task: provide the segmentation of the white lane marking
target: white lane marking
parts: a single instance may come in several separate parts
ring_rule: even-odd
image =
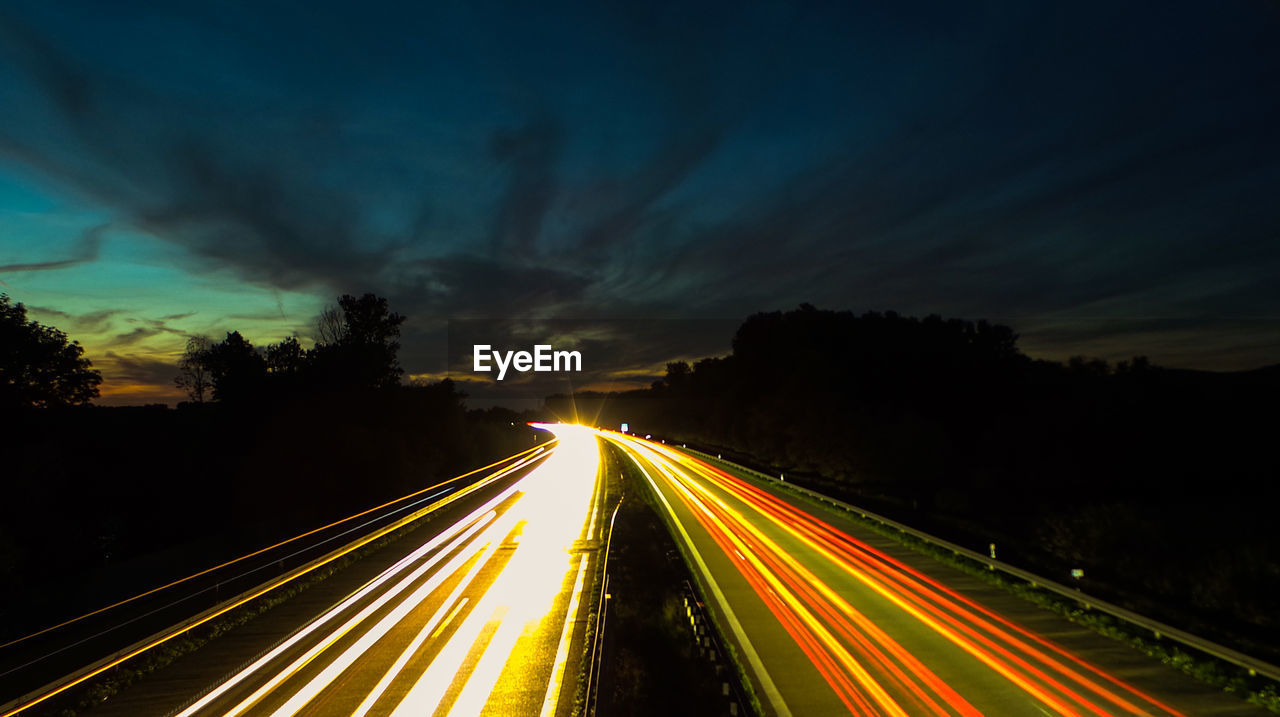
[[[637,461],[637,466],[645,476],[666,508],[712,592],[726,618],[735,637],[741,646],[750,666],[760,681],[762,690],[779,717],[791,717],[792,714],[764,666],[757,652],[747,636],[740,622],[730,607],[727,600],[686,530],[663,493],[647,470]]]

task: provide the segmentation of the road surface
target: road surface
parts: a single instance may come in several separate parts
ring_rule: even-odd
[[[749,675],[750,686],[765,714],[800,717],[842,714],[960,716],[985,715],[1261,715],[1265,712],[1118,645],[924,556],[891,546],[880,536],[838,517],[811,513],[808,507],[755,481],[724,471],[670,447],[617,434],[608,435],[636,461],[655,492],[708,595],[712,614]]]
[[[233,675],[178,714],[182,717],[202,715],[355,715],[555,715],[573,699],[578,668],[569,659],[582,653],[570,649],[588,583],[586,553],[571,548],[593,538],[600,449],[591,431],[555,427],[560,443],[542,465],[424,544],[271,651]]]
[[[183,667],[178,663],[95,708],[94,713],[206,715],[525,715],[540,717],[569,714],[576,694],[589,592],[596,559],[601,506],[600,451],[595,432],[581,427],[545,426],[560,439],[551,450],[529,463],[532,467],[494,485],[473,502],[478,504],[419,544],[406,546],[402,557],[317,612],[273,644],[258,646],[251,660],[211,665],[219,679],[205,679],[177,708],[148,697],[148,690],[164,686],[165,672]],[[188,656],[197,664],[206,647]]]

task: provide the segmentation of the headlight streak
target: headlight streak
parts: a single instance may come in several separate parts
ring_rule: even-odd
[[[459,570],[479,556],[482,561],[491,555],[501,526],[494,522],[468,548],[461,551],[373,626],[365,631],[357,640],[329,662],[322,671],[300,689],[283,705],[272,713],[272,717],[286,717],[300,710],[430,595]],[[388,602],[434,566],[429,563],[401,580],[397,586],[369,606],[306,656],[297,661],[289,673],[295,673],[308,663],[314,656],[330,647],[364,619]],[[467,542],[472,536],[465,535],[459,537],[459,542]]]
[[[223,683],[188,708],[179,713],[176,717],[188,717],[220,697],[263,666],[301,642],[321,627],[334,619],[346,608],[359,602],[406,567],[442,545],[477,521],[491,519],[490,514],[518,490],[518,484],[506,489],[397,562],[287,640]]]
[[[454,679],[464,682],[461,690],[446,712],[451,715],[475,715],[481,711],[518,640],[527,627],[538,625],[548,611],[573,561],[567,550],[583,534],[599,469],[599,450],[594,430],[583,427],[539,424],[556,433],[560,443],[545,463],[523,480],[530,484],[523,501],[516,507],[527,520],[517,548],[505,567],[456,631],[423,676],[393,712],[394,717],[439,714]],[[494,619],[501,619],[488,639],[478,662],[468,675],[457,674],[474,643]],[[546,690],[556,689],[554,670]],[[566,612],[565,621],[573,620],[573,612]]]
[[[388,687],[400,674],[413,656],[429,638],[434,639],[444,630],[455,615],[464,607],[468,599],[464,597],[459,600],[462,592],[469,586],[485,563],[488,555],[476,560],[468,572],[445,600],[439,609],[403,651],[392,666],[382,677],[374,688],[351,716],[362,717],[369,712]]]
[[[398,507],[369,520],[299,549],[286,555],[272,558],[271,562],[267,562],[234,575],[220,578],[220,585],[241,580],[253,574],[276,567],[277,561],[286,561],[360,531],[388,518],[430,502],[453,489],[446,488],[428,496]],[[214,584],[185,595],[165,604],[113,625],[106,629],[64,646],[0,673],[1,678],[112,632],[163,611],[174,608],[182,603],[218,589],[219,584]],[[280,547],[299,538],[308,536],[369,512],[350,517],[267,548],[222,564],[218,568],[226,567],[274,548]],[[114,604],[119,606],[156,593],[164,588],[158,588]],[[165,587],[171,587],[208,573],[216,569],[212,568],[174,582]],[[522,463],[513,463],[507,470],[512,470]],[[91,616],[111,608],[104,609],[84,616]]]
[[[879,686],[866,684],[863,665],[833,636],[838,636],[924,714],[973,716],[977,711],[905,649],[734,508],[710,490],[708,483],[729,495],[774,528],[787,533],[831,563],[1061,715],[1131,713],[1181,715],[1172,708],[905,565],[746,482],[664,446],[612,434],[610,438],[654,465],[747,581],[851,711],[878,714],[897,714],[894,705],[884,700]],[[846,675],[863,688],[861,695],[846,692],[852,684]],[[1092,677],[1121,689],[1119,694]]]
[[[239,714],[309,662],[324,649],[405,588],[411,582],[429,570],[454,548],[463,543],[492,520],[494,514],[491,508],[480,517],[455,523],[449,530],[416,550],[308,625],[302,630],[235,675],[203,698],[181,712],[177,717],[187,717],[194,714],[246,679],[255,672],[302,641],[393,578],[404,568],[438,547],[447,540],[460,533],[452,545],[446,547],[436,556],[424,563],[367,607],[331,633],[329,637],[279,673],[225,715],[231,717]]]
[[[307,565],[302,567],[259,587],[241,595],[237,598],[210,609],[198,617],[161,634],[153,635],[114,657],[106,658],[92,666],[80,671],[59,684],[47,685],[41,693],[25,699],[22,703],[11,703],[8,712],[4,712],[0,717],[12,717],[64,692],[113,668],[165,643],[187,632],[239,607],[253,599],[258,598],[284,584],[296,579],[349,553],[370,543],[384,535],[424,516],[433,511],[491,483],[528,462],[547,457],[543,451],[554,448],[553,444],[543,444],[543,446],[526,451],[484,467],[434,485],[423,490],[430,490],[463,478],[497,465],[511,461],[515,458],[523,456],[520,460],[490,475],[463,489],[448,495],[410,515],[386,525],[359,539]],[[134,595],[134,597],[87,614],[41,632],[46,632],[62,625],[68,625],[106,610],[126,603],[183,582],[216,569],[216,567],[196,575],[189,576],[141,595]],[[342,522],[353,519],[366,513],[357,513],[357,515],[348,517],[334,523]],[[414,493],[391,502],[395,503],[418,493]],[[297,538],[302,538],[303,534],[284,541],[288,543]],[[237,562],[251,556],[243,556],[235,561],[229,562]],[[28,635],[29,639],[36,635]],[[223,566],[231,564],[225,562]],[[377,507],[370,510],[378,510]]]
[[[490,500],[385,571],[177,715],[216,714],[231,717],[247,714],[269,714],[273,717],[331,712],[340,703],[330,700],[336,689],[347,690],[355,715],[478,715],[486,706],[500,677],[512,669],[524,679],[546,679],[545,688],[527,699],[529,714],[555,712],[584,582],[588,557],[571,551],[577,541],[594,536],[600,453],[595,431],[582,426],[539,426],[557,434],[542,463]],[[526,664],[513,658],[529,653],[524,638],[536,635],[557,649],[553,664]],[[420,628],[407,632],[402,627],[429,602],[435,611]],[[252,693],[242,697],[232,691],[253,684]],[[446,584],[453,585],[441,602],[436,602]],[[364,693],[352,699],[352,688]]]
[[[572,638],[574,622],[573,617],[577,613],[583,593],[587,562],[586,556],[579,556],[577,571],[565,620],[557,647],[548,688],[543,701],[540,717],[551,717],[558,706],[566,666],[568,659],[568,648]],[[598,510],[603,503],[604,481],[599,481],[597,485],[597,496],[592,497],[593,510],[587,524],[587,539],[591,541],[596,535]]]
[[[502,470],[510,471],[534,459],[536,455],[544,450],[543,446],[533,448],[387,502],[252,552],[151,589],[43,629],[0,644],[0,649],[25,641],[133,602],[262,554],[309,536],[388,507],[496,466],[515,461]]]

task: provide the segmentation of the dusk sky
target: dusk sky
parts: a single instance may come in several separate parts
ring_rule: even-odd
[[[341,293],[376,292],[407,318],[401,360],[408,375],[441,376],[447,319],[500,319],[517,326],[553,319],[627,319],[602,326],[593,377],[599,386],[649,378],[668,360],[727,353],[733,325],[751,313],[797,306],[992,319],[1015,327],[1023,350],[1036,358],[1149,356],[1157,365],[1234,371],[1280,362],[1280,3],[1270,0],[1220,3],[848,3],[814,4],[428,3],[412,9],[361,3],[334,10],[303,3],[192,4],[0,2],[0,290],[79,341],[104,377],[101,403],[177,402],[173,367],[188,336],[239,331],[260,346],[297,333],[308,344],[317,313]],[[721,331],[676,319],[728,319]]]

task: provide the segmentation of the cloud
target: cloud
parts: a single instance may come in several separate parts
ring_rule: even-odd
[[[97,402],[104,405],[124,405],[145,402],[175,403],[186,398],[174,385],[173,380],[177,374],[176,358],[158,358],[153,356],[122,354],[108,350],[103,356],[96,359],[94,368],[100,369],[105,379],[100,388],[102,396]]]
[[[216,35],[208,45],[213,74],[196,64],[174,68],[183,81],[165,85],[165,72],[121,73],[67,34],[0,17],[0,50],[37,91],[0,129],[0,152],[117,214],[115,220],[188,250],[187,269],[232,282],[332,295],[375,291],[407,316],[403,357],[411,372],[436,370],[449,317],[509,317],[514,328],[548,317],[663,319],[700,316],[733,318],[810,301],[824,307],[978,316],[1013,315],[1046,346],[1068,340],[1051,332],[1055,317],[1147,304],[1212,326],[1214,313],[1280,314],[1280,300],[1267,282],[1278,267],[1272,189],[1280,174],[1274,121],[1280,100],[1258,94],[1275,56],[1252,57],[1252,34],[1222,52],[1211,44],[1245,31],[1200,26],[1181,14],[1121,11],[1100,25],[1084,15],[1028,7],[1003,13],[929,11],[938,22],[920,28],[895,13],[754,7],[730,14],[686,5],[650,3],[589,10],[568,24],[549,11],[555,39],[532,41],[528,20],[547,21],[540,10],[423,43],[362,17],[390,36],[373,52],[345,33],[336,45],[276,42],[294,19],[266,12],[250,39]],[[644,371],[668,357],[720,351],[732,336],[672,325],[649,332],[639,320],[591,347],[615,373]],[[55,269],[97,257],[98,234],[86,234],[72,257],[0,270]],[[1077,318],[1070,341],[1112,340],[1112,328]],[[115,335],[122,346],[166,330],[177,314]],[[328,15],[299,21],[298,37],[331,38]],[[235,61],[264,67],[260,76],[236,77]],[[337,51],[356,49],[358,73]],[[1096,46],[1077,43],[1084,29],[1100,38]],[[283,62],[295,48],[308,59]],[[1140,324],[1124,329],[1141,341]]]
[[[490,139],[494,157],[509,168],[508,187],[498,209],[491,239],[491,250],[496,257],[506,253],[523,254],[536,250],[542,227],[555,195],[556,183],[554,172],[562,141],[562,128],[549,120],[532,121],[522,128],[514,131],[500,130]]]
[[[55,317],[55,322],[57,327],[71,334],[96,334],[110,330],[113,317],[120,315],[123,311],[116,309],[108,309],[78,314],[74,314],[52,308],[40,306],[28,306],[29,312],[45,317]]]
[[[100,343],[108,350],[134,347],[148,339],[158,336],[167,335],[186,338],[190,332],[174,328],[168,325],[168,320],[174,319],[153,319],[137,317],[125,318],[125,322],[136,326],[128,331],[116,333]],[[191,314],[174,315],[179,319]],[[112,313],[117,314],[122,313],[117,311]],[[108,327],[103,327],[104,332]]]
[[[70,258],[43,262],[25,263],[19,263],[0,265],[0,274],[19,272],[57,270],[85,263],[96,261],[99,255],[102,235],[110,226],[104,224],[85,230],[82,235]]]
[[[395,248],[375,248],[360,231],[358,211],[341,193],[320,185],[307,174],[308,168],[245,145],[238,132],[253,130],[238,126],[230,135],[210,109],[90,68],[18,20],[6,16],[1,23],[0,50],[8,50],[46,98],[44,115],[37,101],[0,131],[1,151],[119,213],[119,220],[188,249],[198,261],[192,268],[232,267],[251,282],[289,289],[325,284],[336,286],[368,284],[392,258]],[[87,235],[74,259],[0,268],[5,271],[58,268],[96,258],[99,228]]]
[[[117,335],[111,340],[110,345],[114,347],[128,346],[136,343],[161,333],[163,332],[155,328],[141,327],[137,327],[131,331]]]
[[[111,375],[115,380],[128,383],[145,384],[171,383],[177,374],[175,362],[168,359],[120,354],[112,351],[106,351],[102,360],[103,365],[111,365]]]

